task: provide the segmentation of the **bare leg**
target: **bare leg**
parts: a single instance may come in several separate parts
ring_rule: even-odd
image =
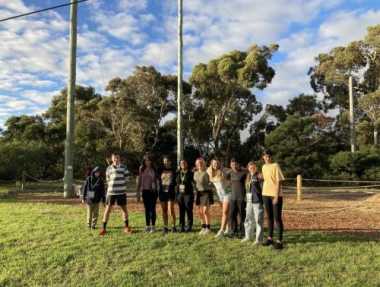
[[[227,226],[228,219],[229,207],[229,203],[228,201],[224,201],[223,204],[222,217],[221,226],[221,230],[225,231]]]
[[[209,208],[210,209],[208,205],[207,205],[203,207],[203,211],[205,223],[206,225],[210,225],[211,217],[210,212]]]
[[[123,219],[125,223],[128,219],[128,216],[127,205],[120,206],[121,209],[123,214]]]
[[[176,225],[176,221],[175,206],[175,202],[173,201],[169,201],[168,206],[169,204],[169,210],[172,221],[172,226],[175,227]]]
[[[163,219],[164,225],[166,228],[168,225],[168,202],[161,202],[162,212]]]
[[[104,223],[108,222],[110,214],[112,210],[112,205],[107,205],[105,209],[103,219],[103,223]]]

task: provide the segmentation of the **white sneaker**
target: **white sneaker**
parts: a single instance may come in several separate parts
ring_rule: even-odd
[[[155,226],[152,226],[150,229],[150,233],[154,233],[156,230],[155,231]]]
[[[223,230],[219,230],[217,234],[215,236],[216,239],[220,239],[224,237],[224,231]]]
[[[199,231],[199,235],[204,235],[204,234],[206,230],[205,228],[202,228],[200,232]]]
[[[242,242],[240,243],[245,243],[251,241],[251,239],[246,237],[240,241]]]
[[[211,233],[212,233],[210,229],[206,228],[203,234],[203,235],[207,235]]]

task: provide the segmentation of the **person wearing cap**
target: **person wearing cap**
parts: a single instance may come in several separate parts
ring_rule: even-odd
[[[268,224],[269,234],[267,239],[262,245],[267,246],[273,245],[275,249],[283,249],[283,231],[282,210],[283,204],[282,181],[285,179],[278,163],[274,163],[272,160],[272,155],[271,151],[267,150],[263,153],[263,159],[265,163],[262,168],[262,174],[264,182],[263,185],[263,192],[262,190],[263,200],[268,219]],[[273,239],[273,234],[274,226],[275,224],[278,234],[278,238],[275,242]]]
[[[99,214],[99,204],[101,201],[105,204],[105,187],[104,182],[101,176],[101,171],[99,167],[95,167],[87,178],[84,186],[82,198],[82,203],[87,203],[87,223],[89,228],[95,229],[97,222]]]

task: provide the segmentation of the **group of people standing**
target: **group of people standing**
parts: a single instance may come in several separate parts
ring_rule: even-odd
[[[156,204],[159,199],[162,208],[163,226],[163,233],[174,232],[192,232],[194,219],[193,215],[194,203],[197,209],[201,225],[200,235],[206,235],[211,233],[211,217],[210,208],[214,203],[214,193],[218,198],[222,213],[220,227],[214,238],[220,239],[226,236],[232,237],[236,236],[243,237],[242,242],[252,241],[265,246],[273,245],[275,249],[283,249],[283,232],[282,211],[283,200],[281,183],[284,179],[280,166],[272,161],[272,155],[270,151],[264,151],[263,156],[264,164],[260,173],[255,162],[250,161],[246,168],[241,168],[237,160],[231,159],[229,167],[223,167],[220,161],[216,158],[211,160],[208,168],[203,158],[198,158],[195,163],[195,167],[191,169],[188,162],[184,159],[180,161],[178,169],[174,167],[170,159],[165,157],[160,168],[156,167],[151,157],[146,155],[139,170],[137,186],[137,192],[142,195],[145,212],[145,231],[151,233],[156,232]],[[121,208],[125,227],[123,232],[132,233],[128,220],[126,189],[127,167],[120,162],[120,155],[112,154],[112,164],[106,169],[107,192],[105,192],[105,184],[101,177],[99,168],[95,168],[87,179],[83,191],[82,200],[88,204],[87,223],[90,228],[95,228],[99,209],[99,203],[103,201],[105,208],[100,235],[105,236],[107,224],[112,208],[115,204]],[[265,241],[263,233],[264,209],[267,215],[269,235]],[[176,204],[179,210],[179,226],[176,225]],[[274,226],[276,226],[278,234],[277,240],[273,240]]]

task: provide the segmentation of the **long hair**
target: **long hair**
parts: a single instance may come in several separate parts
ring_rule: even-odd
[[[221,161],[217,158],[213,158],[211,161],[210,165],[208,169],[208,172],[211,179],[213,179],[217,177],[221,177],[217,179],[222,179],[223,175],[222,171],[221,170]],[[213,166],[213,161],[217,162],[217,169],[214,169]]]
[[[247,184],[245,185],[249,184],[252,178],[252,176],[250,172],[249,172],[246,177],[245,183]],[[253,165],[257,167],[257,164],[253,161],[249,161],[249,163],[247,164],[247,168],[248,170],[250,165],[251,166]],[[257,169],[256,172],[257,174]]]
[[[140,173],[144,172],[147,167],[146,162],[147,160],[151,161],[151,167],[152,169],[155,173],[156,175],[156,170],[153,164],[153,162],[152,158],[149,154],[145,154],[147,155],[144,155],[142,162],[140,166]]]

